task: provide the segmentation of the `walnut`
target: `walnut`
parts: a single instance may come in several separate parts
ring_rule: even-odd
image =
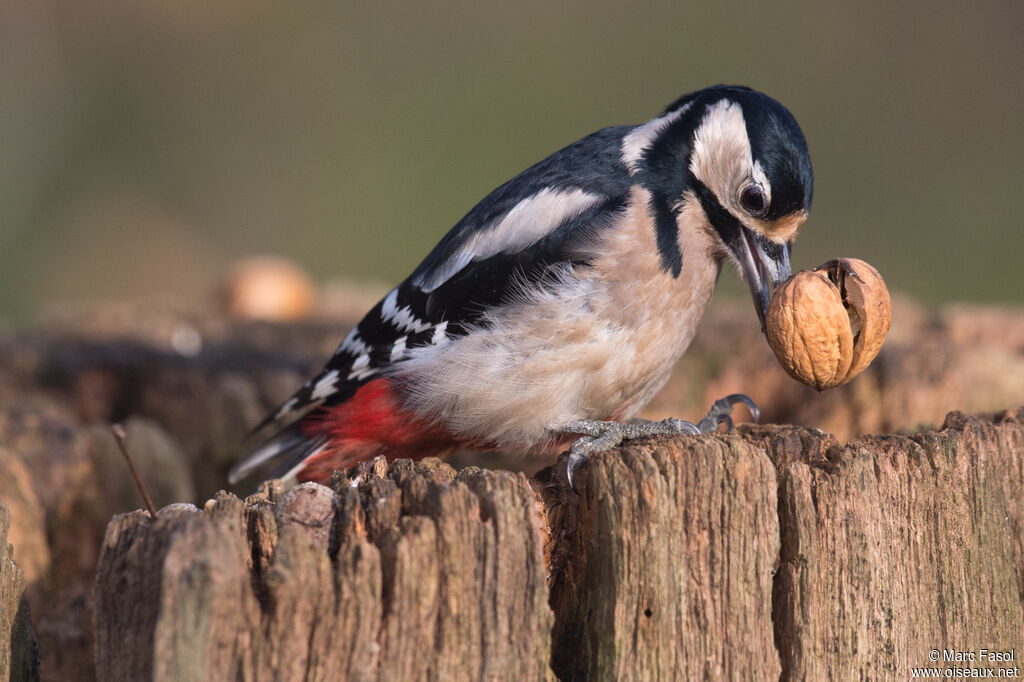
[[[769,343],[780,363],[791,376],[819,391],[846,383],[866,368],[879,352],[890,324],[891,307],[889,295],[883,280],[875,268],[862,260],[842,258],[830,261],[813,270],[799,272],[778,287],[771,300],[766,318],[766,332]]]

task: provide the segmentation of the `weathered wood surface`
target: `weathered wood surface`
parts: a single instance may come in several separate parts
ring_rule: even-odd
[[[357,484],[339,477],[335,489],[307,483],[282,495],[256,495],[243,502],[228,494],[219,495],[204,511],[182,505],[162,509],[156,522],[141,512],[118,516],[110,525],[101,555],[96,588],[97,677],[106,680],[276,679],[281,680],[549,679],[549,637],[552,617],[547,602],[540,505],[524,476],[503,472],[464,470],[458,474],[434,460],[421,465],[362,467]]]
[[[31,625],[26,594],[26,580],[13,555],[13,546],[7,542],[10,525],[9,511],[5,505],[0,504],[0,680],[39,680],[38,652],[35,635]]]
[[[222,494],[204,510],[168,507],[155,522],[140,512],[117,517],[107,529],[96,587],[97,672],[100,679],[456,679],[673,680],[680,679],[793,680],[907,678],[911,667],[928,666],[931,649],[1024,649],[1024,410],[1014,410],[986,420],[951,414],[943,430],[914,436],[872,436],[841,446],[827,433],[794,427],[754,427],[738,435],[651,439],[592,457],[579,471],[579,495],[566,490],[557,467],[535,484],[539,498],[521,475],[468,469],[457,475],[439,463],[366,466],[334,481],[334,490],[308,484],[277,498],[273,489],[244,501]]]
[[[1024,410],[998,416],[996,424],[951,413],[944,430],[911,437],[881,436],[860,439],[843,448],[829,448],[819,460],[790,459],[785,439],[769,438],[769,448],[781,464],[779,505],[782,546],[775,590],[776,630],[784,679],[899,679],[907,677],[911,666],[927,667],[930,650],[1024,650]]]
[[[779,663],[773,640],[771,613],[772,575],[779,549],[775,470],[765,451],[739,436],[652,440],[593,457],[579,472],[579,499],[560,488],[560,499],[552,505],[551,528],[557,543],[552,552],[553,575],[552,604],[556,614],[553,659],[554,671],[564,680],[778,679]]]
[[[596,457],[582,470],[579,503],[554,507],[552,534],[565,540],[554,559],[552,601],[556,616],[553,665],[561,679],[778,679],[797,680],[906,678],[912,666],[928,666],[931,649],[1024,649],[1024,411],[999,414],[995,422],[950,414],[944,430],[911,437],[871,436],[841,446],[829,435],[807,429],[770,427],[747,429],[747,436],[651,441]]]

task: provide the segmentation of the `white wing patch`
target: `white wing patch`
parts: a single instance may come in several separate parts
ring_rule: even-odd
[[[358,328],[353,328],[346,337],[335,353],[336,355],[346,353],[354,355],[362,354],[367,352],[368,348],[364,342],[358,337]]]
[[[621,158],[631,174],[636,171],[640,160],[653,143],[667,127],[685,113],[691,107],[692,102],[662,116],[654,119],[637,127],[622,139]]]
[[[547,188],[520,201],[493,225],[479,227],[466,242],[435,269],[413,280],[414,284],[426,293],[432,292],[473,261],[480,260],[502,253],[517,253],[545,237],[560,225],[603,201],[605,197],[578,189],[560,190]]]
[[[382,318],[386,321],[391,322],[395,327],[401,331],[416,333],[424,331],[433,326],[431,322],[426,322],[417,318],[408,307],[404,306],[399,308],[397,304],[397,299],[398,291],[397,288],[392,290],[384,300],[382,310]]]
[[[377,368],[370,367],[370,356],[367,352],[356,358],[351,367],[348,376],[348,380],[361,380],[378,372]]]
[[[401,360],[405,353],[407,340],[407,336],[402,336],[393,343],[390,355],[390,362],[396,362]]]
[[[371,367],[367,367],[359,370],[354,370],[349,373],[348,380],[361,380],[378,373],[380,369]]]
[[[339,373],[337,370],[331,370],[320,378],[315,385],[310,397],[313,402],[326,399],[336,390]],[[364,358],[369,356],[360,356]]]

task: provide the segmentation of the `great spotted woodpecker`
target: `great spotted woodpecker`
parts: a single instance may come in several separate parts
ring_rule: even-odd
[[[277,430],[230,472],[232,483],[265,465],[287,481],[328,481],[332,471],[375,456],[419,458],[461,448],[531,453],[572,445],[569,472],[590,451],[614,445],[625,437],[667,432],[696,432],[717,429],[736,402],[754,403],[740,394],[719,401],[698,425],[674,419],[654,424],[625,424],[657,393],[693,337],[725,260],[732,261],[749,286],[762,327],[772,287],[790,275],[790,247],[811,206],[813,177],[807,145],[795,119],[780,103],[757,91],[738,86],[713,86],[681,97],[647,124],[600,129],[542,160],[491,192],[455,225],[407,279],[389,292],[349,333],[326,366],[253,431]]]

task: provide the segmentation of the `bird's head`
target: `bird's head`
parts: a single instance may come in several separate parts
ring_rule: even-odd
[[[702,116],[694,129],[688,168],[693,180],[693,190],[724,252],[735,264],[750,288],[756,310],[763,327],[771,289],[791,275],[790,256],[791,245],[810,210],[813,188],[813,173],[805,139],[795,119],[786,108],[772,98],[752,90],[725,87],[706,89]]]
[[[683,192],[680,210],[702,212],[699,222],[710,235],[715,258],[732,260],[749,287],[763,328],[772,287],[791,276],[790,257],[791,244],[810,210],[814,176],[805,139],[793,115],[777,101],[759,92],[736,86],[714,86],[680,98],[657,121],[664,121],[658,133],[664,152],[661,178],[672,162],[678,190]],[[657,154],[657,142],[650,151]]]

